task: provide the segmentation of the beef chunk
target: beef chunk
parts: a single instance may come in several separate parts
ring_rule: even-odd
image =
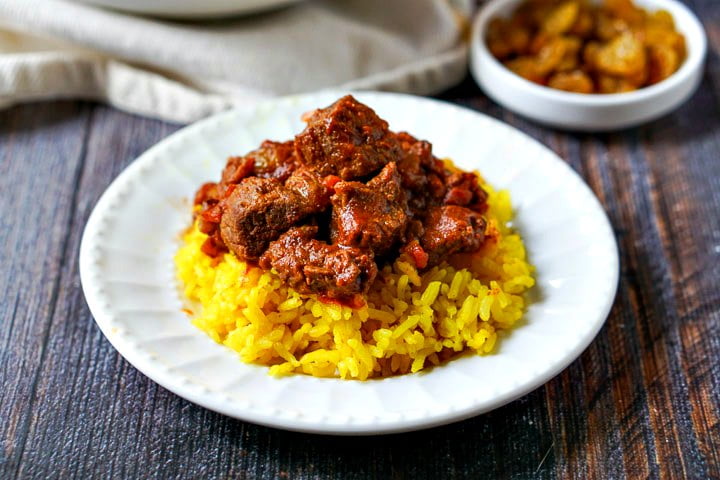
[[[307,116],[307,128],[295,137],[295,144],[297,155],[302,162],[317,169],[321,175],[337,175],[344,180],[351,180],[371,174],[381,169],[385,164],[396,159],[399,152],[399,145],[394,133],[389,131],[387,122],[378,117],[372,109],[360,103],[351,96],[345,96],[327,108],[315,110]]]
[[[426,165],[428,164],[432,155],[432,145],[428,142],[418,140],[406,132],[400,132],[396,136],[399,142],[401,153],[398,162],[398,168],[402,181],[403,187],[414,191],[421,192],[425,190],[427,183]]]
[[[447,177],[445,182],[447,191],[444,198],[444,204],[466,206],[471,209],[483,213],[487,208],[486,202],[488,195],[479,185],[478,178],[475,173],[467,172],[456,172]]]
[[[398,168],[402,181],[403,187],[409,191],[408,200],[409,207],[414,216],[423,216],[427,209],[441,204],[446,193],[445,181],[445,171],[443,163],[432,154],[432,146],[428,141],[419,140],[405,132],[401,132],[396,135],[400,145],[401,153],[398,162]]]
[[[284,182],[298,167],[293,141],[277,142],[265,140],[259,148],[241,157],[229,157],[221,176],[220,185],[237,184],[245,178],[252,175],[267,178],[276,178]]]
[[[215,256],[227,251],[223,242],[219,227],[226,202],[222,200],[231,195],[234,188],[245,179],[252,176],[267,178],[275,178],[282,182],[286,180],[298,166],[294,151],[294,145],[292,141],[281,143],[269,141],[264,141],[260,148],[241,157],[229,157],[222,173],[220,183],[206,183],[197,191],[194,201],[194,205],[201,205],[202,209],[197,216],[199,230],[209,235],[204,251],[211,256]]]
[[[224,200],[223,212],[220,225],[222,239],[229,249],[242,259],[254,261],[258,259],[269,243],[293,225],[309,215],[322,211],[328,206],[330,192],[323,184],[321,179],[309,171],[301,169],[295,172],[284,185],[277,179],[271,178],[249,177],[236,186],[228,198]]]
[[[435,265],[441,262],[447,255],[462,252],[471,252],[477,250],[483,242],[486,223],[483,217],[478,213],[467,208],[453,205],[448,205],[432,208],[425,219],[424,226],[424,232],[420,239],[420,244],[429,257],[427,265]]]
[[[223,170],[219,184],[223,191],[229,184],[237,184],[247,177],[253,175],[254,171],[254,161],[252,157],[248,156],[242,157],[229,157]]]
[[[262,177],[268,177],[277,178],[284,181],[299,167],[299,163],[295,154],[295,147],[292,140],[281,143],[267,140],[262,143],[260,148],[247,155],[254,160],[254,166],[255,175]]]
[[[342,245],[372,250],[378,256],[383,255],[400,240],[404,234],[408,219],[406,198],[400,184],[400,179],[395,162],[386,165],[380,173],[366,184],[359,182],[338,182],[334,187],[335,193],[332,198],[331,235],[332,242]]]
[[[194,198],[194,205],[203,205],[212,204],[216,203],[219,199],[218,187],[217,183],[211,182],[207,182],[200,187],[197,191]]]
[[[318,230],[316,226],[304,226],[290,229],[270,245],[261,258],[259,264],[264,269],[274,268],[282,279],[301,293],[319,293],[332,298],[345,299],[360,293],[365,293],[374,280],[377,273],[377,267],[371,254],[358,249],[333,245],[314,239]]]
[[[297,193],[302,199],[305,210],[311,213],[320,212],[329,206],[329,201],[331,193],[330,189],[326,185],[324,179],[320,177],[314,171],[301,168],[293,173],[285,183],[285,188]]]
[[[224,242],[239,258],[246,260],[256,260],[272,240],[276,238],[284,231],[305,216],[296,194],[284,188],[278,180],[255,177],[249,177],[237,186],[226,200],[220,224],[221,235]]]

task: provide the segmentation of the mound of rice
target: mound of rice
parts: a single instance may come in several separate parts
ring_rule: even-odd
[[[499,331],[512,327],[522,316],[524,307],[523,292],[534,285],[522,240],[508,225],[513,213],[508,192],[496,190],[480,181],[489,196],[487,240],[478,253],[453,256],[445,263],[421,273],[412,264],[400,259],[382,268],[366,299],[366,305],[356,309],[334,303],[324,303],[314,295],[302,295],[283,284],[277,275],[249,265],[228,253],[218,260],[207,257],[200,248],[206,236],[193,227],[184,237],[184,243],[175,257],[178,275],[188,299],[200,304],[202,309],[191,321],[212,338],[238,352],[243,361],[270,366],[270,373],[276,375],[302,373],[317,376],[361,380],[420,371],[468,350],[481,354],[493,352]]]

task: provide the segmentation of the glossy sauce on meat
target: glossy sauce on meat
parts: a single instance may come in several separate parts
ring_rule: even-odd
[[[482,190],[474,173],[448,170],[442,161],[433,155],[431,144],[404,132],[394,133],[373,110],[347,95],[328,107],[304,115],[307,127],[292,140],[284,142],[265,141],[259,148],[241,157],[230,157],[219,182],[204,184],[195,195],[198,228],[208,236],[202,250],[211,257],[230,251],[243,260],[256,263],[262,268],[275,270],[284,281],[300,292],[317,294],[324,298],[355,304],[358,295],[367,292],[378,272],[378,265],[393,261],[401,254],[421,269],[437,265],[451,254],[476,251],[484,242],[486,223],[483,214],[487,208],[487,194]]]
[[[378,175],[366,183],[354,181],[342,181],[335,184],[333,188],[330,238],[333,243],[344,246],[355,247],[371,251],[377,255],[383,255],[395,246],[404,236],[409,217],[406,196],[400,184],[400,179],[395,162],[389,162]]]
[[[301,162],[317,169],[322,175],[334,174],[345,180],[350,180],[368,175],[379,170],[387,163],[397,158],[400,153],[400,148],[397,138],[388,128],[387,122],[378,117],[372,109],[357,101],[351,96],[346,96],[324,109],[319,109],[306,116],[307,127],[295,137],[295,146],[297,155]]]
[[[310,215],[324,211],[328,206],[330,199],[330,190],[322,183],[322,179],[312,171],[303,168],[293,172],[284,184],[275,178],[248,177],[232,189],[232,193],[224,199],[220,224],[221,237],[226,246],[242,259],[254,261],[258,259],[270,243],[291,227]]]
[[[292,227],[271,244],[260,259],[260,266],[267,269],[274,268],[283,280],[293,287],[300,291],[322,294],[334,298],[349,298],[361,291],[373,282],[377,273],[377,267],[371,251],[328,243],[315,239],[319,229],[315,226]]]

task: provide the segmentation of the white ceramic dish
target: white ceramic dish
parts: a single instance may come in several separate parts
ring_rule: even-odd
[[[301,0],[75,0],[81,2],[109,8],[130,13],[180,19],[202,19],[251,14],[279,7],[300,1]]]
[[[523,116],[544,124],[569,130],[592,131],[614,130],[638,125],[655,119],[677,108],[695,92],[701,80],[707,46],[706,36],[698,18],[685,6],[676,0],[635,0],[636,4],[650,10],[664,9],[669,11],[675,19],[676,27],[686,38],[688,56],[680,69],[667,79],[657,84],[633,92],[602,95],[565,92],[537,85],[513,73],[494,58],[486,47],[485,38],[488,24],[493,18],[509,16],[523,0],[492,0],[483,7],[474,20],[471,44],[471,71],[474,78],[487,95],[505,107]]]
[[[517,212],[515,224],[523,236],[538,279],[524,323],[500,340],[498,351],[493,355],[464,357],[425,373],[365,382],[322,379],[300,375],[278,378],[269,376],[265,367],[243,364],[234,352],[216,343],[194,327],[183,312],[172,261],[181,232],[190,222],[190,199],[200,183],[218,178],[227,156],[250,151],[266,138],[285,140],[302,129],[301,113],[331,103],[341,95],[336,92],[287,97],[252,108],[220,114],[179,131],[144,153],[115,180],[99,201],[87,224],[80,251],[80,271],[85,296],[97,323],[114,347],[133,365],[156,382],[192,402],[236,418],[285,429],[342,434],[371,434],[410,430],[448,423],[494,409],[535,389],[561,371],[583,351],[601,327],[612,304],[618,280],[618,254],[611,227],[597,199],[577,175],[551,151],[515,129],[478,113],[430,99],[387,93],[357,93],[358,99],[373,107],[396,130],[405,130],[434,143],[435,154],[451,157],[461,168],[478,169],[497,187],[510,189]]]

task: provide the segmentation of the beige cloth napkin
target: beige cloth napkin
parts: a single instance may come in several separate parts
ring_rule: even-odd
[[[83,98],[104,101],[126,111],[177,122],[189,122],[224,109],[277,96],[334,87],[345,89],[380,89],[425,94],[437,92],[458,82],[465,73],[467,52],[462,33],[470,13],[470,2],[463,0],[308,0],[276,11],[232,19],[200,22],[180,22],[140,17],[64,0],[0,0],[0,107],[28,101],[53,98]]]

